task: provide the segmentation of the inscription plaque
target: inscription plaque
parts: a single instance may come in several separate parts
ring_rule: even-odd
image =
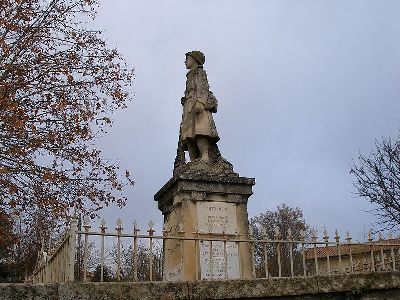
[[[238,253],[238,245],[234,242],[226,242],[225,246],[223,241],[216,241],[212,242],[212,246],[209,241],[200,241],[200,263],[201,279],[236,279],[240,278],[239,260]],[[236,205],[231,203],[221,202],[197,202],[198,230],[204,233],[210,233],[219,236],[223,233],[230,235],[236,234],[237,226]],[[213,251],[210,251],[211,246]]]
[[[209,233],[222,234],[224,230],[226,234],[235,234],[237,228],[236,205],[231,203],[219,202],[198,202],[197,205],[198,227],[198,231],[205,233]]]
[[[200,241],[200,257],[201,275],[201,279],[239,279],[240,277],[239,263],[238,252],[238,245],[234,242],[227,242],[225,251],[224,250],[224,242],[220,241],[216,241],[212,242],[212,253],[210,256],[210,251],[211,243],[208,241]],[[226,250],[226,257],[224,251],[225,253]]]

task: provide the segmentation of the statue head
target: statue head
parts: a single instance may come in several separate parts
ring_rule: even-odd
[[[200,51],[195,51],[197,50],[188,52],[185,54],[187,58],[190,57],[194,59],[194,60],[197,64],[202,66],[205,62],[205,55]]]

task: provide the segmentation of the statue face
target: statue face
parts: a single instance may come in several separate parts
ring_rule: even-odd
[[[191,69],[195,67],[196,65],[197,67],[197,62],[189,55],[186,56],[185,65],[187,69]]]

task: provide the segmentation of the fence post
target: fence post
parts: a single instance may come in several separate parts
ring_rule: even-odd
[[[154,223],[151,219],[148,224],[149,228],[147,232],[148,232],[149,240],[149,280],[152,281],[153,279],[153,237],[155,230],[153,229]]]
[[[67,264],[66,281],[69,282],[73,282],[74,280],[74,272],[76,245],[77,239],[78,223],[77,225],[78,220],[76,214],[76,210],[71,220],[69,234],[69,239],[67,260],[68,260]]]
[[[312,234],[311,238],[313,243],[314,255],[315,273],[316,276],[320,275],[319,274],[318,262],[317,249],[316,244],[317,246],[317,233],[316,229],[312,229]]]
[[[372,234],[372,230],[369,230],[368,235],[368,241],[371,246],[370,245],[371,249],[371,272],[375,272],[375,268],[374,253],[372,242],[373,241]]]
[[[276,243],[277,260],[278,264],[278,276],[279,278],[282,277],[282,273],[281,258],[281,251],[280,247],[281,241],[281,234],[278,226],[275,226],[274,231],[274,236]]]
[[[251,249],[252,267],[252,274],[253,278],[256,278],[256,274],[255,265],[256,264],[255,257],[255,243],[253,242],[251,242]],[[250,240],[254,240],[254,229],[252,225],[250,223],[249,228],[249,236]]]
[[[122,221],[119,217],[116,223],[117,225],[117,227],[115,229],[117,233],[117,268],[116,273],[117,281],[120,281],[121,263],[121,244],[120,237],[123,229],[122,226]]]
[[[349,250],[350,266],[350,273],[353,273],[354,269],[353,271],[353,265],[352,248],[351,241],[352,239],[348,230],[346,233],[346,240],[349,245]]]
[[[341,255],[340,244],[340,237],[337,230],[335,230],[335,240],[337,249],[337,253],[339,262],[339,273],[344,273],[343,271]]]
[[[134,234],[133,241],[133,277],[134,281],[138,281],[138,256],[137,258],[138,253],[137,236],[140,229],[138,229],[138,224],[136,220],[133,223],[133,236]]]
[[[101,236],[100,255],[100,281],[103,282],[104,280],[104,242],[106,230],[107,229],[106,225],[107,225],[105,220],[103,217],[100,224]]]
[[[302,247],[302,257],[303,271],[303,275],[305,278],[307,274],[307,270],[305,258],[305,246],[304,248],[305,242],[305,232],[302,228],[300,231],[300,239]]]
[[[330,258],[328,247],[329,247],[329,238],[328,233],[325,227],[323,234],[323,238],[325,243],[326,251],[327,267],[327,271],[328,275],[331,275],[331,271]]]

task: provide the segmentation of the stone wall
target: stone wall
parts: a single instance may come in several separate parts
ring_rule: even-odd
[[[302,278],[283,278],[247,280],[209,281],[177,282],[152,282],[88,283],[38,284],[0,284],[0,300],[65,300],[69,299],[80,300],[127,300],[138,299],[142,300],[153,299],[277,299],[302,299],[306,300],[323,299],[362,299],[366,300],[379,299],[385,299],[389,300],[400,299],[400,273],[377,273],[375,274],[360,274],[312,277]]]

